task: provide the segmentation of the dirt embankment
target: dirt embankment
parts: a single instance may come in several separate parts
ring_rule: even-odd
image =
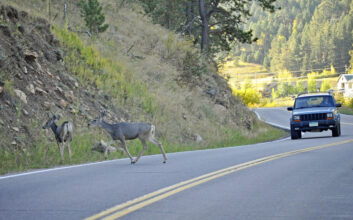
[[[0,5],[0,125],[0,146],[7,148],[25,148],[36,142],[39,137],[43,123],[47,120],[49,112],[60,113],[64,119],[74,120],[77,127],[83,126],[87,123],[87,119],[91,118],[98,114],[100,108],[109,106],[109,97],[89,86],[83,85],[67,70],[63,61],[63,52],[60,48],[60,43],[53,35],[50,30],[50,25],[46,20],[39,18],[34,18],[27,13],[8,6]],[[122,113],[115,115],[122,115]]]

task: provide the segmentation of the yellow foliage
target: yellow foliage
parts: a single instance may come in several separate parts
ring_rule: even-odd
[[[263,38],[262,40],[261,38],[257,40],[257,45],[259,46],[263,46]]]
[[[297,21],[295,18],[293,22],[292,32],[294,35],[297,34],[297,28],[296,30],[297,25]]]
[[[281,80],[284,81],[291,81],[293,77],[292,73],[291,73],[287,70],[286,69],[282,71],[278,74],[278,78],[281,82]]]
[[[308,73],[307,75],[308,79],[313,79],[317,78],[320,74],[317,72],[311,72],[313,73]]]

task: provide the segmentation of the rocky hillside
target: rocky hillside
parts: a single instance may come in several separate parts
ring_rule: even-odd
[[[107,120],[111,122],[126,121],[149,121],[156,125],[158,138],[163,142],[167,152],[237,144],[238,139],[253,139],[270,131],[258,123],[255,116],[233,96],[225,81],[215,73],[210,73],[189,77],[182,70],[183,63],[177,61],[176,57],[168,58],[158,45],[155,52],[143,47],[149,47],[153,37],[140,36],[147,41],[138,46],[139,39],[134,39],[136,46],[133,50],[127,33],[122,31],[118,37],[114,38],[118,42],[116,47],[112,47],[116,42],[110,41],[107,48],[113,48],[115,53],[119,54],[119,62],[123,62],[132,83],[146,87],[144,91],[150,93],[153,111],[148,111],[139,105],[142,93],[132,91],[124,96],[119,96],[96,81],[88,80],[78,74],[69,56],[73,54],[78,56],[78,62],[86,62],[80,55],[78,49],[70,48],[53,32],[52,25],[46,19],[37,17],[11,6],[0,4],[0,156],[2,172],[54,165],[58,163],[58,153],[54,147],[55,143],[53,135],[40,129],[48,117],[49,112],[61,114],[63,119],[73,121],[76,131],[73,143],[73,163],[104,159],[90,152],[91,147],[101,139],[108,139],[99,129],[88,130],[86,125],[88,121],[98,115],[101,109],[106,109],[108,113]],[[109,54],[109,50],[94,41],[93,45],[101,51],[100,55]],[[166,31],[156,26],[156,32],[165,33],[160,41],[169,37]],[[132,153],[139,150],[140,145],[133,142],[129,147],[136,148]],[[120,18],[129,19],[130,15],[120,12]],[[117,152],[114,158],[125,156]],[[149,150],[150,155],[158,151]],[[111,37],[103,36],[103,41]],[[139,31],[137,24],[134,31]],[[158,57],[162,52],[165,57]],[[86,43],[91,40],[86,38]]]
[[[7,147],[9,142],[14,146],[20,146],[25,147],[33,141],[39,133],[40,125],[46,121],[49,112],[58,112],[64,114],[64,118],[72,118],[76,115],[79,117],[88,117],[86,111],[101,107],[105,101],[104,94],[92,96],[66,69],[63,59],[63,51],[60,47],[60,43],[51,32],[49,23],[45,20],[40,18],[35,18],[23,11],[19,11],[12,7],[1,5],[0,17],[1,21],[0,28],[0,59],[1,83],[2,87],[0,95],[0,105],[1,144]],[[102,100],[101,104],[95,100]],[[78,104],[76,100],[81,100]]]
[[[58,41],[51,32],[50,25],[45,19],[33,17],[24,11],[20,11],[10,6],[0,5],[0,130],[0,154],[10,154],[14,151],[18,154],[23,154],[37,147],[41,142],[47,138],[49,143],[55,143],[53,134],[42,131],[42,125],[47,121],[49,112],[60,114],[64,120],[74,121],[77,131],[85,129],[88,120],[98,115],[100,109],[107,108],[110,112],[110,119],[117,121],[123,117],[128,119],[128,114],[121,110],[117,114],[117,109],[110,105],[109,96],[93,87],[82,85],[72,73],[68,71],[63,60],[64,53]]]

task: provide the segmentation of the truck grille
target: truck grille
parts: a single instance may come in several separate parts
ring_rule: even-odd
[[[300,115],[300,120],[302,121],[306,121],[321,120],[326,120],[327,118],[327,114],[325,113],[319,113],[317,114],[310,114]]]

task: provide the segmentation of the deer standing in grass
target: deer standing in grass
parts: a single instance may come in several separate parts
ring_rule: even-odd
[[[163,155],[164,160],[163,163],[166,163],[167,159],[165,152],[162,145],[159,141],[155,139],[154,135],[155,131],[155,126],[151,124],[147,123],[131,123],[123,122],[114,124],[110,124],[104,121],[103,119],[106,114],[105,110],[104,112],[101,112],[101,115],[89,123],[87,127],[97,126],[101,127],[108,132],[111,136],[113,140],[118,140],[122,143],[123,149],[126,152],[130,159],[132,164],[136,163],[141,157],[144,153],[147,148],[146,140],[156,145],[158,145]],[[128,150],[126,144],[126,140],[132,140],[138,138],[142,144],[143,148],[139,155],[134,160]]]
[[[64,156],[63,158],[63,153],[65,146],[65,142],[67,143],[68,147],[69,158],[71,159],[71,149],[70,147],[73,136],[73,126],[71,122],[65,121],[59,126],[56,124],[59,119],[60,121],[60,115],[49,115],[49,119],[43,127],[43,129],[46,129],[51,128],[55,136],[60,152],[61,159],[63,162]]]

